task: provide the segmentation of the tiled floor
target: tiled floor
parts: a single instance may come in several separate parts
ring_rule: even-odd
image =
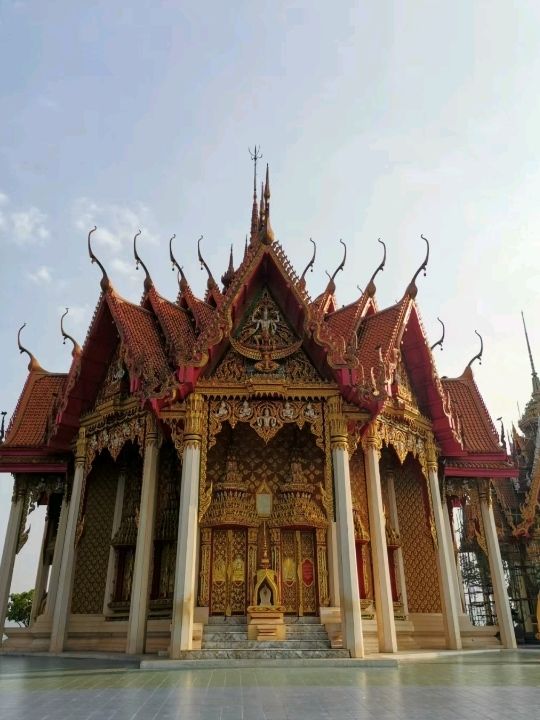
[[[538,716],[540,705],[540,651],[525,650],[406,664],[398,668],[268,668],[162,671],[141,671],[115,662],[49,658],[0,657],[0,719],[5,720],[155,720],[282,720],[374,719],[455,720],[533,719]]]

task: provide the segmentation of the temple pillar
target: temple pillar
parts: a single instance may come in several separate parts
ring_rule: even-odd
[[[0,632],[3,636],[3,630],[6,618],[12,579],[13,570],[17,551],[19,536],[26,498],[24,493],[19,493],[17,489],[17,479],[15,478],[12,500],[0,566]],[[0,636],[0,646],[2,642],[2,638]]]
[[[434,446],[431,442],[428,446],[427,466],[429,487],[432,503],[432,507],[437,539],[437,559],[443,616],[443,621],[446,641],[448,649],[460,650],[462,646],[458,615],[460,607],[457,602],[453,578],[456,574],[456,569],[453,557],[453,548],[448,547],[447,536],[444,523],[444,510],[442,504],[439,486],[437,457]]]
[[[151,581],[151,568],[154,544],[154,535],[155,513],[157,494],[157,473],[159,449],[157,421],[153,415],[148,415],[146,422],[146,427],[143,471],[138,528],[134,562],[126,651],[127,654],[139,654],[144,652],[145,648],[147,619]]]
[[[375,597],[379,651],[391,653],[397,652],[397,644],[391,582],[388,561],[385,520],[379,465],[379,450],[377,446],[377,440],[373,426],[365,437],[364,448],[365,454],[368,503]]]
[[[480,506],[488,554],[488,559],[501,641],[504,647],[508,649],[515,649],[517,646],[508,595],[506,589],[506,581],[503,568],[492,505],[491,489],[488,481],[479,481],[479,488]]]
[[[195,600],[196,556],[198,525],[198,509],[201,443],[204,413],[204,401],[202,396],[193,392],[186,400],[186,409],[180,497],[180,501],[172,621],[171,639],[169,657],[178,660],[182,651],[192,650],[194,607]]]
[[[339,578],[338,563],[337,525],[335,521],[330,523],[327,532],[328,564],[329,587],[330,601],[330,605],[337,608],[340,604]]]
[[[30,617],[30,625],[32,625],[38,616],[40,607],[47,584],[49,570],[49,566],[46,562],[46,550],[49,540],[50,527],[52,527],[49,516],[49,508],[47,508],[42,537],[40,552],[38,556],[38,563],[34,588],[34,592]]]
[[[356,556],[353,512],[346,422],[343,416],[341,398],[331,397],[328,403],[334,485],[335,492],[339,578],[340,582],[340,601],[343,644],[353,657],[364,657],[364,651],[361,612]]]
[[[54,607],[50,644],[50,652],[59,653],[63,651],[67,635],[74,575],[75,571],[77,525],[84,487],[86,456],[86,440],[85,429],[81,428],[77,439],[75,455],[75,469],[68,510],[68,514],[56,601]]]
[[[58,589],[62,557],[63,552],[69,507],[65,494],[64,494],[61,505],[52,561],[45,609],[45,614],[51,618],[53,615]]]

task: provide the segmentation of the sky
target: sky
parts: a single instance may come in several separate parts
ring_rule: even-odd
[[[202,234],[203,255],[217,278],[225,269],[231,242],[239,262],[250,220],[253,167],[247,149],[257,143],[270,166],[272,226],[294,266],[301,271],[311,255],[310,236],[318,245],[315,271],[307,278],[312,296],[319,294],[341,258],[340,237],[348,244],[347,264],[336,280],[339,305],[353,301],[380,260],[379,236],[388,244],[387,266],[377,279],[380,308],[399,300],[424,255],[423,232],[432,244],[427,276],[420,278],[417,300],[430,343],[439,338],[438,316],[447,325],[444,351],[435,350],[440,375],[458,376],[480,347],[474,331],[482,333],[485,347],[482,365],[474,364],[475,376],[493,418],[503,416],[509,426],[530,397],[531,379],[520,314],[524,309],[533,350],[540,361],[540,252],[540,184],[539,3],[496,0],[331,2],[210,2],[139,0],[126,4],[98,0],[0,1],[0,309],[0,408],[12,413],[27,373],[27,359],[16,351],[16,330],[25,321],[24,342],[48,371],[67,371],[71,346],[62,344],[58,318],[67,306],[66,329],[82,343],[99,295],[99,269],[88,262],[86,233],[96,223],[94,248],[118,292],[134,302],[141,298],[143,277],[132,259],[131,238],[140,227],[139,249],[161,294],[174,299],[178,288],[168,260],[168,238],[176,232],[175,251],[194,289],[202,294],[207,280],[197,263],[196,240]],[[13,590],[33,585],[42,519],[16,562]],[[0,542],[5,533],[12,486],[11,476],[0,476]]]

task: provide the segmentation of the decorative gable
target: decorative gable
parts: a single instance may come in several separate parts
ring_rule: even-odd
[[[291,382],[321,382],[321,377],[308,358],[302,347],[303,340],[298,337],[284,317],[278,305],[266,286],[257,296],[247,311],[236,333],[229,338],[230,347],[221,363],[212,375],[212,379],[223,381],[245,382],[253,377],[285,380]]]

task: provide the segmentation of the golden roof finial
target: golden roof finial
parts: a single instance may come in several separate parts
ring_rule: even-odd
[[[252,242],[256,238],[258,229],[258,208],[256,184],[257,182],[257,161],[263,157],[262,153],[260,153],[260,146],[255,145],[253,152],[249,147],[248,150],[254,165],[253,194],[252,214],[251,221],[251,238]]]
[[[535,367],[530,344],[526,325],[523,311],[521,311],[522,318],[526,341],[529,357],[531,367],[533,390],[534,393],[540,391],[540,383]]]
[[[26,353],[29,358],[28,371],[38,371],[42,369],[39,363],[33,354],[26,348],[21,344],[20,338],[22,330],[27,326],[25,322],[18,331],[17,337],[17,341],[20,353]]]
[[[63,321],[70,309],[66,307],[65,311],[61,317],[60,326],[61,332],[63,339],[63,344],[65,344],[66,340],[70,340],[73,345],[72,352],[72,356],[80,355],[82,351],[81,348],[72,336],[65,332]]]
[[[133,249],[134,255],[136,262],[136,268],[138,271],[139,265],[144,269],[145,275],[144,285],[145,293],[149,291],[153,285],[153,282],[146,266],[138,254],[137,249],[137,239],[141,233],[140,228],[133,238]]]
[[[198,245],[197,243],[198,251],[198,259],[200,263],[201,269],[206,269],[208,275],[208,279],[207,284],[208,288],[215,287],[216,283],[209,268],[202,255],[200,247],[202,239],[203,239],[203,235],[201,235],[198,240]]]
[[[418,291],[416,284],[416,280],[419,274],[423,271],[425,277],[427,270],[427,266],[429,259],[430,247],[428,239],[421,234],[421,238],[425,241],[426,245],[426,255],[422,263],[416,272],[408,286],[405,294],[410,296],[413,300],[416,296]]]
[[[261,241],[265,244],[270,245],[274,240],[274,235],[270,221],[270,194],[269,171],[269,166],[267,163],[266,170],[266,178],[264,188],[264,213],[261,236]]]
[[[91,245],[91,237],[93,233],[97,230],[97,226],[93,226],[95,227],[89,231],[87,240],[88,246],[88,252],[92,263],[96,263],[102,271],[102,278],[100,282],[101,289],[105,292],[111,288],[111,284],[106,271],[103,265],[95,255],[93,252]]]
[[[229,287],[234,277],[235,272],[234,268],[233,253],[233,246],[231,243],[230,251],[229,264],[226,272],[222,275],[221,280],[223,284],[225,291]]]

